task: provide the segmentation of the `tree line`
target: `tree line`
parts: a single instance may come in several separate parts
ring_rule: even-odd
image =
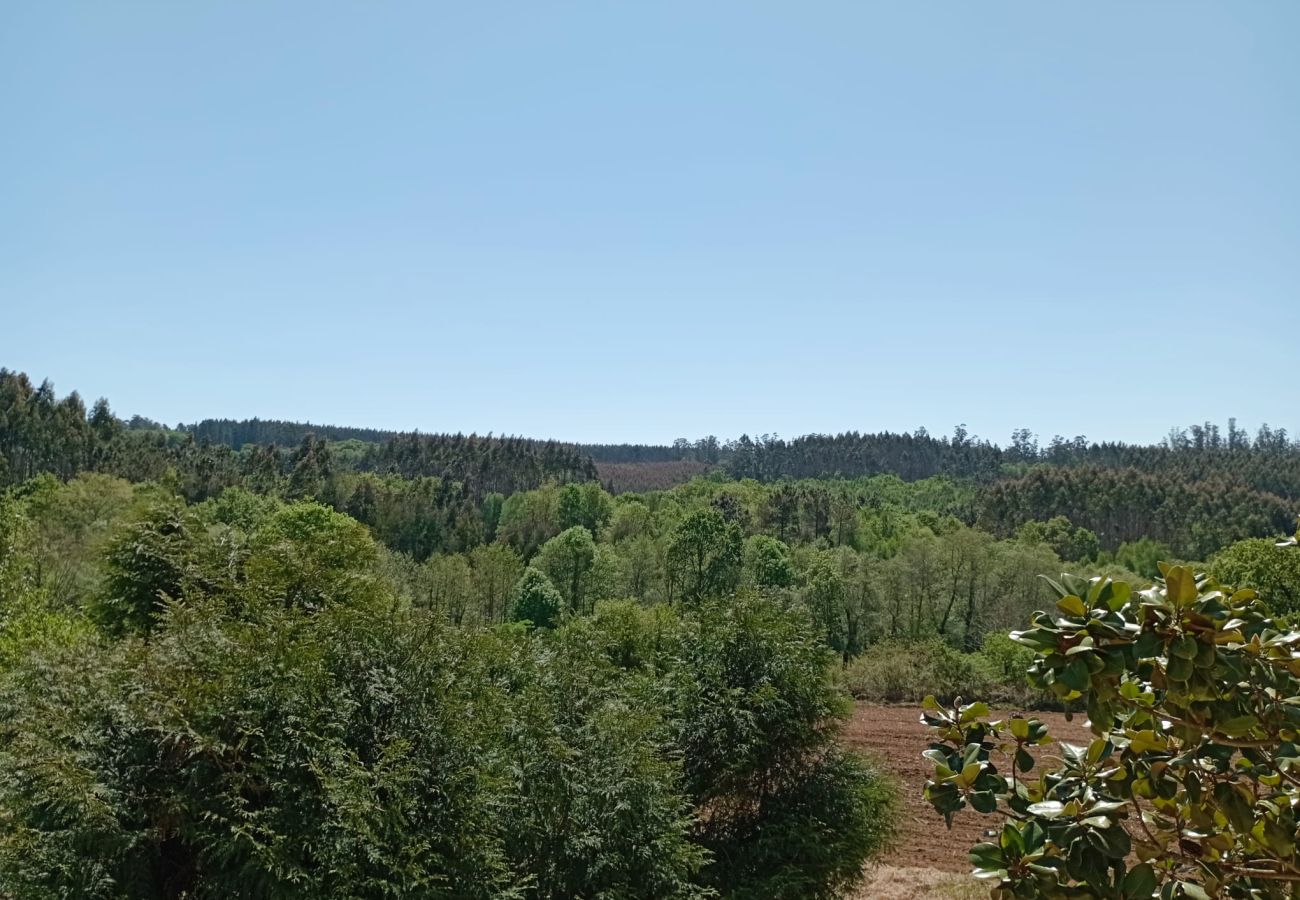
[[[887,476],[929,492],[929,510],[1007,540],[1028,526],[1062,517],[1095,536],[1100,551],[1132,557],[1148,552],[1137,546],[1144,540],[1181,559],[1204,559],[1237,540],[1286,532],[1300,502],[1300,452],[1284,431],[1262,428],[1252,441],[1232,422],[1224,435],[1211,424],[1174,431],[1159,447],[1059,439],[1041,449],[1029,431],[1019,430],[1005,450],[958,429],[951,437],[934,438],[925,433],[813,435],[790,441],[768,436],[719,444],[714,438],[677,442],[672,452],[716,459],[708,484],[759,482],[763,488],[724,496],[746,496],[743,527],[749,535],[765,533],[784,541],[842,544],[881,504],[882,481],[865,490],[863,476]],[[36,387],[21,373],[0,370],[0,483],[17,484],[45,471],[65,480],[87,471],[170,484],[190,502],[203,501],[233,486],[286,499],[316,499],[367,524],[384,545],[421,561],[436,553],[465,552],[495,540],[502,521],[535,534],[517,548],[527,556],[562,529],[561,518],[534,511],[535,502],[515,497],[549,485],[594,484],[602,480],[592,458],[576,445],[511,437],[399,434],[378,443],[305,434],[296,446],[246,443],[239,448],[197,440],[192,433],[129,427],[100,399],[88,411],[76,392],[59,399],[48,381]],[[635,458],[645,449],[621,445],[599,448],[602,459]],[[687,463],[603,462],[625,472]],[[527,526],[518,525],[521,509],[529,509]],[[689,484],[669,489],[693,497]],[[677,473],[700,477],[701,467]]]

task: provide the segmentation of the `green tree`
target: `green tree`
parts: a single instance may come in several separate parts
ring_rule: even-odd
[[[505,497],[500,492],[492,492],[485,497],[481,506],[481,511],[484,539],[488,543],[495,541],[499,524],[501,520]]]
[[[1290,547],[1278,545],[1275,541],[1263,539],[1249,539],[1231,545],[1211,559],[1210,573],[1219,581],[1255,589],[1266,599],[1272,609],[1279,614],[1292,615],[1300,611],[1300,555]]]
[[[465,557],[459,554],[437,554],[424,563],[425,576],[422,582],[425,589],[423,603],[438,616],[455,625],[464,624],[470,609],[472,588],[470,567]]]
[[[596,598],[594,594],[599,586],[597,576],[597,547],[590,532],[583,526],[574,526],[562,532],[541,547],[533,564],[548,577],[560,592],[569,611],[577,613],[587,612]]]
[[[1026,522],[1016,532],[1016,539],[1029,544],[1046,544],[1060,559],[1075,562],[1092,560],[1096,558],[1100,549],[1099,541],[1095,533],[1084,528],[1075,526],[1064,516],[1056,516],[1048,520]]]
[[[509,611],[511,590],[523,571],[523,562],[512,548],[499,544],[487,544],[475,548],[469,555],[471,574],[472,592],[477,601],[479,619],[488,624],[502,623]]]
[[[33,524],[24,516],[17,503],[0,496],[0,678],[32,652],[48,652],[92,639],[93,627],[79,612],[50,602],[49,592],[39,586],[36,563],[31,554]]]
[[[497,539],[510,545],[527,561],[536,553],[540,546],[560,532],[558,509],[558,492],[552,485],[541,489],[510,494],[504,501],[497,531]]]
[[[851,654],[848,649],[845,621],[848,593],[846,586],[839,570],[832,559],[819,558],[808,575],[806,584],[802,592],[803,599],[827,646],[837,651],[846,663]]]
[[[256,621],[231,620],[222,604],[198,603],[166,611],[149,643],[84,644],[63,653],[34,656],[0,682],[0,895],[15,897],[368,897],[453,893],[476,899],[508,895],[528,878],[507,864],[502,810],[510,804],[493,724],[504,715],[504,699],[458,634],[336,606],[314,615],[271,607]]]
[[[679,898],[708,896],[695,879],[708,854],[693,838],[694,811],[682,787],[680,758],[662,751],[670,733],[665,707],[649,679],[618,668],[606,654],[608,636],[585,617],[572,617],[553,634],[535,632],[536,651],[515,663],[513,676],[521,686],[513,704],[508,761],[513,780],[507,850],[517,870],[530,873],[535,880],[529,895],[556,899],[572,897]]]
[[[154,626],[165,600],[181,600],[195,573],[195,523],[181,501],[159,501],[144,511],[137,520],[125,526],[110,542],[105,553],[105,575],[102,593],[92,608],[96,619],[111,632],[148,631]]]
[[[290,608],[319,609],[332,604],[365,605],[382,600],[383,589],[373,573],[378,561],[378,551],[367,529],[351,518],[319,504],[305,502],[288,505],[272,514],[254,535],[246,566],[250,596],[260,602],[273,601]]]
[[[615,546],[616,559],[621,596],[634,598],[642,602],[662,596],[663,562],[660,547],[651,537],[645,534],[625,539]]]
[[[837,726],[850,709],[846,699],[831,683],[827,652],[810,621],[764,599],[741,596],[725,601],[707,602],[683,622],[673,678],[676,741],[683,755],[686,786],[702,816],[697,827],[698,841],[712,852],[713,861],[705,870],[706,882],[728,896],[752,898],[831,898],[859,877],[863,863],[887,844],[892,832],[894,794],[887,782],[860,759],[838,747]]]
[[[534,627],[545,628],[552,628],[558,623],[564,604],[564,599],[546,575],[531,566],[526,568],[512,590],[510,608],[511,620],[531,623]]]
[[[689,513],[674,530],[668,547],[667,556],[670,577],[674,595],[690,602],[698,602],[706,598],[720,596],[733,589],[738,582],[743,562],[743,541],[740,528],[733,523],[728,523],[717,509],[709,508]]]
[[[755,535],[745,542],[745,564],[753,579],[754,584],[760,588],[785,588],[790,586],[794,579],[794,570],[788,546],[779,540],[766,535]]]

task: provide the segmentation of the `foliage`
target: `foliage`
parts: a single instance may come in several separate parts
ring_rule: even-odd
[[[847,665],[842,676],[847,689],[857,698],[877,702],[916,702],[929,693],[948,700],[962,693],[985,693],[992,688],[991,672],[976,655],[963,653],[937,637],[919,641],[889,641],[871,646]]]
[[[1236,540],[1270,535],[1290,523],[1300,491],[1300,451],[1283,430],[1264,427],[1252,441],[1230,422],[1225,435],[1208,423],[1172,433],[1161,445],[1143,446],[1055,438],[1044,448],[1023,428],[1004,449],[959,427],[947,438],[926,433],[813,435],[786,441],[773,435],[722,442],[713,437],[661,446],[583,446],[513,437],[402,434],[291,422],[212,420],[172,429],[138,417],[121,421],[101,399],[88,410],[76,392],[59,399],[49,381],[34,386],[25,374],[0,369],[0,485],[21,484],[44,473],[66,482],[81,473],[103,473],[135,483],[156,482],[195,504],[236,487],[281,500],[313,499],[363,522],[383,545],[422,561],[437,553],[467,552],[500,538],[528,561],[548,539],[577,524],[601,538],[613,501],[597,484],[650,490],[686,481],[672,492],[683,508],[661,525],[669,531],[698,506],[715,502],[745,538],[763,532],[792,546],[823,542],[891,558],[918,525],[942,536],[955,524],[978,525],[999,538],[1046,527],[1049,533],[1025,535],[1072,559],[1092,558],[1090,531],[1111,555],[1146,538],[1172,548],[1160,556],[1203,559]],[[95,593],[97,576],[70,557],[65,573],[79,599]],[[1154,578],[1146,552],[1127,568]],[[637,467],[669,467],[675,475],[640,476]],[[1063,516],[1072,524],[1067,535],[1051,525]]]
[[[513,621],[526,622],[536,627],[547,628],[553,627],[558,621],[564,606],[564,599],[545,574],[530,566],[526,568],[512,590],[510,606]]]
[[[739,579],[743,553],[741,531],[736,524],[727,522],[717,509],[711,508],[692,512],[677,527],[669,544],[667,554],[670,575],[677,595],[686,601],[697,602],[707,598],[720,596],[735,587]]]
[[[1022,525],[1016,532],[1016,539],[1031,544],[1046,544],[1061,560],[1074,561],[1082,561],[1095,559],[1099,551],[1099,542],[1096,534],[1082,527],[1075,527],[1065,516],[1056,516],[1046,521],[1030,521]]]
[[[794,580],[794,570],[790,556],[789,547],[781,541],[766,535],[756,535],[747,541],[745,547],[746,566],[752,574],[754,582],[759,588],[788,588]]]
[[[672,679],[678,743],[684,756],[685,785],[698,807],[708,811],[697,826],[698,840],[714,854],[705,874],[709,883],[737,897],[829,897],[858,877],[862,861],[884,847],[892,831],[892,792],[878,773],[835,745],[835,729],[826,727],[846,715],[847,706],[829,678],[825,652],[808,621],[782,611],[770,601],[742,596],[725,603],[708,603],[683,624],[677,676]]]
[[[122,530],[111,542],[105,554],[105,581],[102,594],[93,610],[98,621],[111,632],[147,631],[153,627],[167,600],[180,598],[193,574],[194,533],[198,527],[192,516],[178,500],[165,500],[155,504]]]
[[[946,707],[927,700],[925,720],[934,727],[935,741],[926,755],[936,766],[925,796],[946,818],[968,805],[985,814],[1000,809],[1008,818],[996,844],[979,844],[971,851],[974,865],[1005,897],[1289,897],[1300,878],[1294,809],[1300,796],[1300,705],[1300,633],[1277,630],[1268,608],[1253,589],[1232,590],[1184,566],[1164,566],[1158,584],[1139,593],[1124,582],[1067,576],[1053,586],[1060,597],[1055,614],[1041,613],[1015,639],[1036,652],[1030,680],[1066,701],[1085,704],[1095,738],[1087,747],[1062,746],[1062,761],[1031,777],[1033,761],[1024,748],[1051,740],[1041,721],[1019,718],[990,723],[984,703]]]
[[[1201,559],[1235,540],[1274,534],[1293,525],[1295,495],[1279,495],[1241,481],[1224,477],[1194,477],[1199,468],[1182,469],[1172,466],[1146,471],[1133,466],[1120,468],[1037,466],[1021,477],[992,484],[983,496],[980,523],[996,534],[1011,534],[1027,522],[1062,516],[1096,534],[1103,550],[1115,551],[1121,544],[1146,538],[1168,545],[1175,554],[1188,559]]]
[[[600,594],[607,590],[609,575],[605,566],[598,566],[599,556],[597,546],[586,527],[576,524],[543,544],[532,564],[548,576],[551,582],[560,592],[569,611],[577,613],[588,612]]]
[[[346,896],[419,893],[455,887],[466,896],[497,896],[514,882],[504,861],[495,810],[503,801],[478,728],[495,714],[487,682],[462,676],[451,682],[457,643],[427,629],[410,630],[342,608],[305,619],[301,611],[280,611],[255,623],[230,620],[210,604],[170,609],[149,646],[133,643],[41,659],[16,674],[1,693],[4,776],[0,781],[0,804],[15,825],[0,841],[0,891],[21,896],[74,893],[78,896]]]
[[[77,612],[51,603],[49,591],[39,586],[38,567],[30,552],[32,524],[21,512],[17,503],[0,497],[0,675],[13,668],[29,654],[75,645],[92,637],[93,628],[88,620]]]
[[[1210,563],[1210,572],[1219,581],[1256,589],[1268,600],[1271,608],[1280,615],[1293,616],[1300,611],[1300,553],[1267,539],[1249,539],[1230,546],[1213,557]]]
[[[553,635],[538,635],[537,652],[511,657],[511,679],[517,686],[513,697],[507,756],[512,798],[506,850],[516,870],[531,873],[530,896],[553,898],[674,898],[706,896],[694,878],[708,857],[704,848],[691,839],[696,814],[682,788],[680,757],[660,751],[670,737],[667,712],[656,693],[654,679],[625,671],[605,654],[606,644],[601,628],[577,617]]]
[[[1136,540],[1123,542],[1113,553],[1102,552],[1099,559],[1104,563],[1111,563],[1127,571],[1149,579],[1159,578],[1160,572],[1160,562],[1171,557],[1172,551],[1166,546],[1148,537],[1143,537]]]
[[[459,629],[416,607],[385,614],[346,602],[282,604],[279,590],[261,602],[233,603],[215,583],[212,595],[183,586],[180,598],[156,611],[148,638],[108,640],[87,632],[73,645],[36,643],[0,677],[0,890],[4,896],[155,897],[281,896],[634,897],[823,897],[849,883],[888,837],[894,792],[875,771],[835,748],[835,725],[844,703],[829,680],[825,653],[806,619],[755,597],[702,605],[694,615],[615,604],[547,631]],[[284,543],[311,543],[320,529],[289,527],[300,518],[320,524],[314,507],[297,504],[267,522]]]
[[[379,602],[383,590],[371,573],[377,559],[377,549],[366,529],[349,517],[318,504],[300,503],[287,506],[270,516],[254,534],[250,553],[246,563],[247,577],[252,593],[260,599],[305,609],[319,609],[329,605],[361,605]]]

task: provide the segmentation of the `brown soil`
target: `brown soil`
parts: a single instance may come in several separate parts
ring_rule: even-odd
[[[899,833],[894,849],[880,861],[892,871],[922,869],[964,874],[970,872],[968,852],[972,845],[988,838],[984,830],[999,827],[997,816],[983,816],[969,809],[955,815],[951,830],[945,828],[944,820],[922,797],[924,784],[932,769],[931,764],[920,755],[929,745],[929,731],[920,721],[920,709],[915,706],[881,706],[858,704],[842,738],[850,747],[868,752],[897,779],[902,803]],[[1025,714],[1040,719],[1047,724],[1054,738],[1085,745],[1093,737],[1083,724],[1085,716],[1079,715],[1069,724],[1060,713],[1035,712]],[[1053,744],[1038,750],[1038,755],[1058,753]],[[999,718],[1011,715],[1009,711],[998,711],[994,714]],[[935,895],[923,892],[915,895],[919,897]],[[877,895],[865,892],[861,897]],[[889,894],[901,897],[907,894]]]

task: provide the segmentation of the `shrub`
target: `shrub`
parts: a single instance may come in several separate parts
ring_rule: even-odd
[[[685,898],[705,895],[694,880],[708,854],[692,837],[696,814],[682,785],[681,756],[662,752],[671,732],[665,709],[651,679],[619,668],[603,653],[608,647],[598,628],[588,628],[585,619],[575,619],[554,633],[534,632],[532,646],[509,661],[514,684],[507,735],[506,768],[510,775],[509,806],[502,811],[507,853],[514,870],[529,879],[530,896],[545,898]]]
[[[731,896],[759,898],[831,897],[859,876],[864,861],[885,847],[893,828],[892,790],[879,773],[835,745],[836,726],[850,708],[831,680],[828,654],[807,617],[762,598],[742,596],[723,602],[707,603],[684,621],[671,684],[676,743],[683,755],[686,786],[701,813],[696,836],[714,859],[704,872],[706,883]]]
[[[1300,553],[1290,547],[1280,546],[1272,540],[1248,539],[1234,544],[1217,554],[1210,562],[1210,573],[1220,581],[1258,590],[1266,599],[1275,613],[1292,616],[1300,612]]]
[[[842,676],[847,689],[855,698],[876,702],[917,702],[929,693],[942,698],[985,693],[992,682],[990,667],[975,654],[964,654],[938,638],[918,641],[891,641],[871,646],[847,665]]]
[[[505,801],[489,735],[502,703],[487,678],[475,677],[456,636],[339,607],[316,614],[272,609],[257,623],[230,618],[222,604],[201,602],[169,607],[146,644],[135,640],[30,658],[0,682],[0,808],[7,823],[0,837],[0,896],[165,897],[373,896],[435,892],[454,886],[459,897],[496,897],[516,883],[504,859],[499,817]]]
[[[936,740],[925,754],[936,766],[925,796],[948,820],[963,807],[1006,816],[997,842],[976,844],[970,855],[979,875],[992,881],[997,897],[1294,898],[1300,877],[1295,808],[1300,804],[1300,749],[1300,632],[1279,630],[1254,589],[1232,590],[1188,568],[1161,564],[1162,579],[1152,588],[1137,593],[1125,582],[1067,577],[1054,586],[1060,596],[1055,613],[1039,613],[1016,640],[1036,653],[1030,680],[1064,700],[1085,705],[1095,738],[1086,746],[1063,745],[1061,760],[1031,777],[1034,761],[1024,748],[1051,740],[1044,724],[1032,718],[990,722],[984,703],[946,708],[930,697],[924,707]],[[999,759],[1014,760],[1003,772]]]

